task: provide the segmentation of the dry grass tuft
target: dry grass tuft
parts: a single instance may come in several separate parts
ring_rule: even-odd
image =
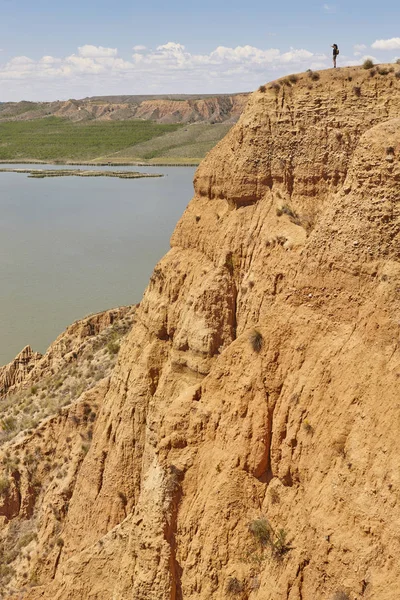
[[[261,351],[263,343],[263,337],[261,333],[258,330],[254,329],[249,335],[249,340],[253,350],[258,353]]]

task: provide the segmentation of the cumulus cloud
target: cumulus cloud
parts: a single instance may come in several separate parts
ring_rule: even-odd
[[[147,47],[143,45],[135,45],[132,49],[137,52],[146,50]]]
[[[248,45],[232,47],[220,46],[204,54],[191,53],[185,46],[177,42],[170,41],[151,50],[139,45],[133,47],[133,55],[127,59],[120,56],[117,49],[90,45],[80,46],[76,53],[62,58],[47,55],[37,60],[24,56],[15,57],[0,67],[0,81],[14,82],[14,87],[7,85],[8,92],[13,90],[14,97],[8,99],[26,99],[26,89],[32,90],[29,99],[54,99],[55,94],[64,98],[91,95],[161,93],[210,93],[248,91],[271,79],[293,72],[328,67],[329,63],[325,54],[316,54],[304,49],[291,48],[285,52],[277,48],[262,49]]]
[[[377,40],[373,43],[371,47],[374,49],[385,50],[395,50],[400,49],[400,37],[396,37],[398,38],[394,38]]]
[[[102,58],[113,57],[117,56],[118,52],[116,48],[108,48],[100,46],[86,45],[77,48],[80,56],[88,58]]]
[[[324,61],[325,55],[316,55],[306,50],[292,48],[287,52],[283,53],[278,49],[274,48],[263,50],[247,45],[234,48],[219,46],[209,54],[190,54],[182,44],[171,42],[157,47],[155,51],[144,54],[133,54],[132,59],[138,69],[152,71],[161,65],[172,70],[183,70],[206,71],[210,67],[217,68],[222,76],[226,71],[239,66],[257,72],[265,68],[277,70],[284,65],[300,66],[317,61]]]
[[[360,56],[362,55],[362,51],[363,51],[368,47],[364,44],[354,44],[353,47],[354,52],[354,56]]]

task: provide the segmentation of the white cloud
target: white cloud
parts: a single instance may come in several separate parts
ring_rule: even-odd
[[[400,37],[396,38],[376,40],[371,47],[375,49],[384,50],[393,50],[400,49]]]
[[[87,58],[102,58],[113,57],[117,56],[118,52],[116,48],[108,48],[100,46],[86,45],[77,48],[80,56]]]
[[[135,45],[132,49],[137,52],[146,50],[147,47],[143,45]]]
[[[354,52],[354,56],[360,56],[362,55],[362,51],[363,51],[368,47],[364,44],[354,44],[353,47]]]
[[[9,82],[6,87],[9,99],[38,99],[45,100],[92,95],[162,93],[207,93],[247,91],[257,88],[260,84],[292,72],[330,67],[326,54],[315,54],[305,49],[292,48],[283,52],[277,48],[262,49],[248,45],[232,47],[220,46],[205,54],[193,54],[178,42],[167,42],[153,50],[135,45],[133,55],[128,60],[118,55],[117,48],[106,48],[101,46],[83,45],[74,54],[61,58],[46,55],[37,61],[25,56],[19,56],[0,66],[0,80]]]
[[[331,14],[336,12],[336,10],[337,6],[335,5],[328,4],[324,4],[323,7],[324,11]]]

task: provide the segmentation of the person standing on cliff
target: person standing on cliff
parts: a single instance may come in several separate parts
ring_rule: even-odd
[[[333,68],[336,68],[336,61],[337,57],[339,54],[339,49],[337,44],[333,44],[331,47],[333,48]]]

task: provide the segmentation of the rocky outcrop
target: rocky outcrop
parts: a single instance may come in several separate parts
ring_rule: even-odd
[[[33,352],[32,348],[28,345],[19,353],[15,359],[8,364],[0,368],[0,398],[6,395],[8,391],[26,380],[30,373],[42,356],[41,353]]]
[[[0,399],[8,394],[17,392],[21,388],[32,385],[41,380],[60,372],[69,364],[81,357],[85,351],[93,350],[100,334],[114,324],[118,324],[125,319],[130,320],[134,312],[134,308],[130,306],[109,310],[94,314],[77,321],[68,327],[51,345],[44,355],[32,351],[30,346],[25,347],[13,361],[4,367],[0,367]]]
[[[32,548],[29,571],[35,577],[25,586],[18,554],[7,590],[23,598],[173,600],[219,600],[231,596],[249,600],[394,599],[400,580],[397,525],[400,496],[398,472],[398,396],[400,357],[398,348],[400,199],[400,81],[392,71],[384,75],[350,67],[275,82],[256,91],[238,123],[201,164],[195,179],[195,195],[173,233],[171,250],[156,267],[108,383],[93,389],[97,409],[90,446],[69,480],[67,505],[55,517],[49,507],[60,499],[60,492],[45,479],[33,505],[38,525],[62,536],[62,547],[43,564]],[[43,424],[42,436],[67,434],[55,424]],[[20,452],[27,453],[32,443],[29,436],[20,441]],[[10,515],[7,527],[21,517]],[[29,476],[17,467],[22,482]],[[54,457],[65,456],[56,447]]]

